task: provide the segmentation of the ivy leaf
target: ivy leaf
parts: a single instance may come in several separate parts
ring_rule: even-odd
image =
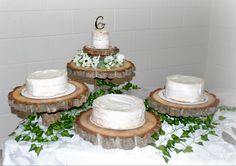
[[[43,148],[42,144],[40,147],[36,147],[34,150],[36,153],[38,157]]]
[[[162,156],[166,163],[170,162],[169,161],[169,158],[165,156]]]
[[[22,136],[20,135],[19,135],[14,139],[18,142],[19,142]]]
[[[173,134],[171,136],[176,143],[180,143],[180,139],[177,135]]]
[[[175,141],[170,139],[170,140],[167,141],[166,147],[169,149],[173,147],[174,147],[175,143]]]
[[[73,134],[71,134],[67,131],[69,130],[64,130],[61,132],[61,136],[66,137],[73,137]]]
[[[214,132],[216,131],[212,130],[208,132],[208,134],[216,136],[219,136]]]
[[[193,152],[192,147],[191,146],[187,146],[183,151],[185,153]]]
[[[54,135],[53,134],[53,129],[52,128],[48,128],[45,134],[46,134],[46,136]]]
[[[31,129],[31,125],[27,123],[28,124],[23,125],[24,129],[24,131],[32,130]]]
[[[29,150],[29,152],[35,150],[37,148],[36,144],[31,144],[31,146]]]
[[[189,135],[189,131],[185,130],[183,130],[183,132],[181,136],[181,138],[189,138],[190,136]]]
[[[55,142],[58,141],[59,138],[57,136],[53,136],[52,138],[51,136],[51,141]]]
[[[227,118],[223,116],[219,116],[218,118],[219,120],[223,120]]]
[[[22,141],[27,141],[31,140],[31,137],[29,135],[25,135],[22,139]]]
[[[150,136],[155,140],[159,140],[159,134],[155,132],[155,133]]]
[[[197,142],[197,144],[203,146],[203,142],[199,141],[201,142]]]
[[[200,126],[199,125],[195,125],[192,127],[196,130],[200,129]]]
[[[174,149],[177,154],[181,152],[182,150],[183,152],[183,150],[176,148],[174,148]]]
[[[159,133],[160,135],[164,135],[165,133],[165,131],[161,128],[160,127]]]
[[[29,115],[27,118],[31,123],[34,119],[35,121],[36,116],[37,115]]]
[[[201,140],[206,141],[210,140],[208,139],[208,135],[206,134],[202,135],[201,136]]]
[[[158,150],[162,151],[163,154],[169,157],[171,157],[169,152],[165,146],[163,145],[161,145],[155,148],[160,149]]]

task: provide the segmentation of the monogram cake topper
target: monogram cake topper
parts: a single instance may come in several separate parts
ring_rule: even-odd
[[[100,18],[102,21],[104,19],[103,16],[98,16],[96,19],[95,24],[95,28],[101,30],[105,27],[105,23],[101,22],[98,22]]]

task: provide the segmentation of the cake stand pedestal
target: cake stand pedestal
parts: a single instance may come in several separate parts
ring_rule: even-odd
[[[213,94],[206,91],[205,90],[205,94],[208,98],[209,99],[205,102],[200,104],[191,104],[193,105],[187,104],[181,104],[175,103],[165,100],[159,96],[159,92],[163,89],[162,88],[158,88],[150,93],[149,98],[149,102],[150,106],[154,108],[156,110],[161,113],[167,114],[171,116],[181,117],[179,116],[187,117],[191,117],[206,116],[214,114],[217,110],[219,103],[219,99]]]
[[[82,105],[87,99],[89,94],[89,90],[87,86],[85,84],[77,82],[78,81],[69,81],[69,83],[74,85],[76,87],[75,91],[70,94],[63,96],[54,98],[46,99],[36,99],[28,98],[22,95],[21,92],[24,87],[25,89],[25,85],[14,88],[13,91],[9,92],[8,96],[9,106],[10,106],[12,110],[21,112],[40,113],[42,118],[43,124],[43,125],[48,126],[53,123],[59,120],[60,118],[60,111],[69,109],[73,107],[78,107]]]
[[[125,60],[124,63],[125,64],[121,67],[114,68],[110,69],[96,69],[89,67],[87,68],[83,67],[79,67],[72,61],[68,63],[67,62],[67,67],[68,77],[73,80],[78,81],[84,81],[88,83],[93,83],[94,84],[94,88],[95,90],[99,88],[96,85],[95,78],[104,79],[107,81],[112,82],[116,80],[116,84],[121,84],[128,80],[130,78],[128,77],[133,77],[134,75],[135,66],[134,65],[131,61]]]
[[[160,119],[153,114],[149,112],[145,112],[145,119],[146,121],[144,125],[140,127],[135,129],[125,130],[117,130],[102,128],[95,125],[90,121],[90,117],[92,110],[93,109],[89,109],[88,111],[83,112],[76,118],[75,125],[75,130],[83,139],[92,143],[95,145],[101,145],[103,148],[108,149],[118,148],[123,149],[132,149],[137,146],[142,147],[146,146],[150,143],[156,141],[152,139],[151,136],[153,133],[160,129],[161,126]]]

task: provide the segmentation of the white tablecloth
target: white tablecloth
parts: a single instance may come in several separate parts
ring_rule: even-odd
[[[96,146],[83,140],[76,134],[72,139],[66,139],[64,138],[58,142],[47,145],[38,157],[34,152],[28,152],[30,146],[29,143],[18,143],[11,139],[5,142],[5,148],[3,149],[4,165],[10,165],[14,164],[19,165],[36,165],[40,164],[45,165],[90,165],[94,164],[111,165],[131,164],[138,165],[151,165],[166,164],[162,158],[152,146],[148,146],[143,148],[135,148],[131,150],[112,149],[110,150],[104,149],[100,146]],[[193,153],[181,153],[177,154],[173,153],[171,158],[168,164],[189,164],[187,165],[204,164],[222,165],[229,164],[236,164],[236,146],[225,142],[221,136],[222,132],[225,131],[232,135],[236,139],[231,127],[236,127],[236,112],[218,112],[217,115],[222,115],[226,117],[216,129],[216,132],[220,137],[211,136],[209,137],[210,141],[204,142],[204,146],[193,144]]]

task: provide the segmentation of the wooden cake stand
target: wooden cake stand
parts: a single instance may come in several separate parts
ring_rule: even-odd
[[[111,55],[117,54],[119,52],[119,48],[110,46],[108,49],[97,49],[93,47],[86,45],[88,46],[84,46],[83,48],[83,52],[84,52],[91,56],[102,56],[100,57]]]
[[[167,115],[179,117],[180,116],[187,117],[191,116],[192,117],[202,116],[206,116],[214,114],[217,110],[219,103],[219,99],[213,94],[206,91],[205,90],[205,94],[208,98],[209,99],[205,102],[200,104],[189,105],[191,104],[181,104],[175,103],[165,100],[159,96],[159,92],[163,89],[162,88],[158,88],[150,93],[149,98],[149,104],[160,113],[169,114]]]
[[[129,130],[117,130],[102,128],[95,125],[90,121],[90,117],[92,110],[93,109],[89,109],[88,111],[83,112],[76,118],[75,125],[75,130],[83,139],[92,143],[95,145],[101,145],[103,148],[108,149],[116,148],[125,149],[132,149],[137,146],[142,147],[146,146],[156,140],[151,139],[151,135],[155,132],[160,129],[161,126],[160,119],[153,114],[149,112],[145,112],[145,117],[146,121],[144,125],[138,128]]]
[[[65,110],[69,109],[73,107],[78,107],[82,105],[87,99],[89,94],[89,90],[87,86],[85,84],[77,82],[78,81],[70,81],[68,82],[72,84],[76,87],[75,91],[70,94],[60,97],[53,98],[49,99],[36,99],[28,98],[22,95],[21,92],[24,87],[25,89],[25,85],[14,88],[8,95],[9,105],[13,110],[25,112],[29,112],[33,113],[34,112],[41,113],[43,124],[43,125],[48,126],[53,123],[59,120],[60,118],[60,110]]]
[[[104,79],[107,81],[112,82],[115,80],[117,81],[116,84],[121,84],[127,80],[130,77],[134,76],[135,65],[130,61],[126,60],[125,59],[124,64],[122,67],[120,67],[109,69],[95,69],[90,67],[88,68],[75,66],[77,65],[72,61],[68,63],[67,62],[67,67],[68,77],[73,80],[78,81],[84,80],[85,82],[90,83],[89,81],[84,78],[86,78],[91,80],[92,79],[92,84],[94,84],[94,88],[97,89],[96,84],[94,81],[95,78]]]

